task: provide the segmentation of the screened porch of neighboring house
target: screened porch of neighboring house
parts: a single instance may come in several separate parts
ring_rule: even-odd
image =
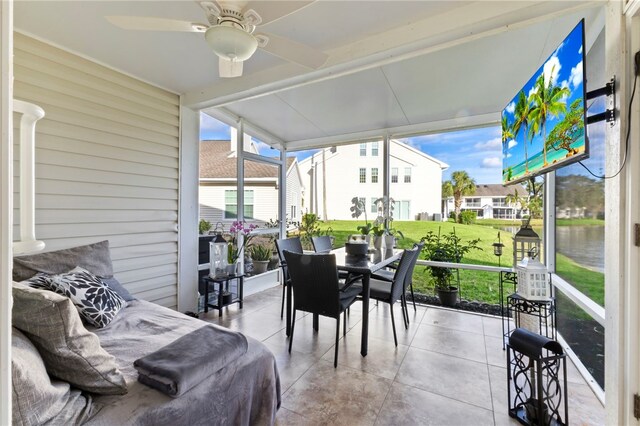
[[[595,124],[591,134],[592,156],[601,160],[599,173],[611,176],[624,164],[623,172],[593,190],[606,206],[597,236],[573,235],[561,220],[576,210],[568,175],[560,171],[545,176],[542,227],[543,260],[551,274],[558,307],[556,329],[569,358],[569,414],[574,424],[634,424],[632,395],[638,392],[638,251],[630,237],[638,216],[639,148],[632,144],[625,155],[626,132],[636,139],[637,104],[628,105],[634,78],[628,52],[640,48],[637,0],[626,2],[400,2],[305,2],[278,19],[267,14],[271,1],[255,2],[255,10],[264,13],[265,24],[255,31],[273,34],[274,47],[281,36],[303,44],[274,55],[260,49],[244,63],[242,77],[219,78],[218,59],[198,32],[136,31],[111,24],[105,16],[147,16],[205,23],[206,17],[198,2],[1,2],[2,70],[2,220],[0,370],[9,370],[11,242],[25,240],[21,207],[25,204],[18,132],[21,114],[10,114],[10,97],[42,107],[46,115],[35,124],[35,236],[49,251],[109,239],[115,275],[134,296],[182,312],[200,310],[199,272],[208,269],[207,255],[198,256],[200,219],[227,230],[234,221],[256,223],[255,241],[268,242],[285,237],[310,210],[323,219],[330,199],[348,210],[351,199],[350,182],[361,182],[359,165],[345,166],[329,177],[318,162],[303,170],[296,155],[310,150],[326,158],[354,146],[376,157],[380,164],[364,169],[368,194],[398,198],[399,230],[425,211],[431,219],[443,213],[440,189],[444,160],[423,176],[400,156],[395,140],[498,125],[501,111],[523,84],[582,18],[585,22],[586,71],[590,89],[597,89],[616,75],[616,122]],[[409,305],[409,327],[398,326],[400,344],[394,349],[386,306],[370,304],[370,350],[366,358],[359,355],[362,309],[355,303],[340,343],[341,360],[337,370],[332,369],[333,327],[321,320],[319,333],[312,332],[311,316],[300,315],[292,355],[287,354],[284,320],[280,317],[281,274],[275,263],[269,271],[246,279],[244,305],[200,317],[261,340],[275,355],[281,372],[283,401],[277,420],[283,424],[325,421],[394,424],[403,416],[412,424],[508,423],[506,391],[507,382],[501,324],[497,317],[423,304]],[[494,296],[502,267],[462,266],[463,283],[471,287],[477,274],[495,277]],[[401,186],[417,183],[436,200],[436,207],[419,208]],[[580,246],[593,248],[598,265],[570,263],[567,254]],[[230,141],[201,141],[209,122],[229,128]],[[3,380],[0,387],[0,423],[4,424],[11,391]],[[490,199],[495,218],[512,214],[501,195]],[[315,68],[299,64],[314,54],[323,59]],[[374,216],[374,195],[366,195],[364,204]],[[588,216],[593,209],[585,204],[580,211]],[[484,207],[473,198],[468,208]],[[595,279],[583,270],[600,273]]]

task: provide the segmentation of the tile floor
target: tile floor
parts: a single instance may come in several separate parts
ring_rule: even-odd
[[[298,313],[292,353],[287,352],[288,340],[285,335],[285,322],[280,317],[281,287],[246,297],[242,311],[235,305],[226,309],[221,319],[216,311],[200,316],[205,320],[236,330],[263,342],[276,356],[282,384],[282,404],[276,420],[279,425],[321,424],[378,425],[495,425],[518,424],[507,415],[506,358],[501,345],[500,319],[432,307],[418,306],[417,312],[410,308],[410,325],[407,331],[403,325],[399,305],[395,306],[399,346],[394,347],[388,305],[372,303],[370,312],[369,353],[364,359],[360,354],[362,305],[358,302],[353,305],[347,323],[348,333],[340,340],[338,369],[333,368],[335,320],[321,317],[319,332],[313,332],[311,315]],[[568,369],[570,423],[574,425],[604,425],[604,409],[574,366],[569,362]]]

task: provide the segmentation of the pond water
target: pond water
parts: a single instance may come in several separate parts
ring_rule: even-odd
[[[604,272],[604,226],[556,226],[556,250],[581,265],[593,270],[600,272]],[[510,226],[508,227],[500,227],[500,229],[515,234],[520,227]],[[542,237],[540,228],[533,229]]]

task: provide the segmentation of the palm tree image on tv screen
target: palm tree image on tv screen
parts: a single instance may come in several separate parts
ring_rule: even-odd
[[[554,169],[580,160],[588,156],[588,144],[585,136],[584,35],[584,24],[582,20],[564,40],[504,109],[502,113],[503,175],[503,184],[515,183]]]

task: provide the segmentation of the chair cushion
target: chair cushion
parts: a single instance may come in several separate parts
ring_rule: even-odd
[[[92,412],[91,396],[83,396],[79,390],[71,389],[70,384],[65,382],[51,379],[48,374],[44,363],[38,351],[31,341],[16,328],[12,328],[12,354],[11,358],[12,368],[12,425],[68,424],[81,424],[89,418]]]
[[[391,283],[387,281],[383,281],[371,278],[370,281],[370,298],[382,301],[388,301],[390,297],[391,287]],[[359,283],[352,286],[358,288],[361,293],[362,291],[362,284]]]
[[[104,278],[100,280],[106,284],[109,288],[119,295],[124,301],[129,302],[137,299],[129,293],[129,291],[114,277],[109,278]]]
[[[85,329],[78,313],[70,299],[50,291],[31,288],[19,283],[13,283],[13,302],[12,316],[13,326],[23,332],[39,351],[50,375],[66,381],[80,389],[101,394],[126,394],[127,388],[124,377],[118,368],[114,357],[106,352],[101,346],[97,336]]]
[[[392,281],[394,277],[395,273],[395,271],[390,271],[382,269],[373,274],[372,275],[373,280],[374,279],[386,281]]]
[[[340,291],[339,296],[340,294],[340,299],[341,311],[343,311],[349,307],[361,292],[362,288],[356,285],[352,285],[343,291]]]
[[[113,276],[113,270],[109,247],[109,240],[83,246],[25,256],[15,257],[13,263],[13,281],[22,281],[32,277],[39,272],[50,274],[58,274],[66,272],[78,266],[80,266],[101,278],[109,278]]]

